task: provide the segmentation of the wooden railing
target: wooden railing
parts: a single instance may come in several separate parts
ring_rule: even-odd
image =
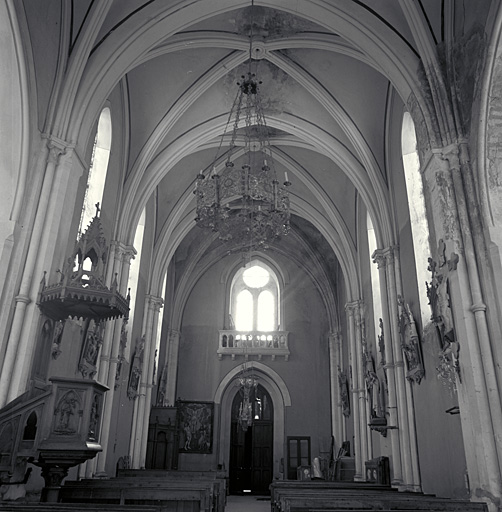
[[[288,343],[289,331],[270,331],[270,332],[256,331],[220,330],[219,333],[219,345],[217,353],[220,360],[226,355],[231,356],[232,360],[237,356],[243,356],[246,360],[251,356],[256,356],[259,361],[264,356],[269,356],[273,361],[278,355],[288,361],[290,353]]]

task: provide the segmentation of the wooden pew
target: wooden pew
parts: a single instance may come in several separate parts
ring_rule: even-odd
[[[382,511],[399,510],[411,512],[422,511],[467,512],[483,512],[487,510],[486,505],[478,503],[472,503],[464,501],[442,499],[422,496],[413,498],[394,496],[386,496],[371,495],[363,496],[354,494],[343,496],[336,495],[330,496],[300,496],[283,498],[282,507],[283,512],[326,512],[363,510],[368,511],[377,510]]]
[[[473,503],[462,500],[454,500],[408,492],[398,492],[385,486],[355,483],[348,485],[337,482],[274,482],[271,486],[272,503],[272,512],[330,512],[350,510],[351,512],[358,511],[382,510],[403,511],[440,511],[451,512],[455,511],[472,512],[484,512],[488,509],[484,503]]]
[[[296,495],[299,493],[303,493],[324,495],[326,491],[348,492],[359,491],[357,492],[368,491],[387,491],[394,493],[397,491],[387,486],[383,486],[378,484],[371,484],[348,482],[315,480],[309,481],[303,481],[286,480],[282,481],[275,481],[270,485],[271,495],[271,504],[272,512],[281,512],[280,498],[291,495]]]
[[[214,512],[224,512],[226,503],[227,487],[227,481],[225,477],[225,473],[221,471],[199,471],[177,470],[147,470],[121,469],[117,471],[117,478],[133,478],[138,481],[146,479],[150,481],[157,479],[161,479],[165,481],[182,481],[207,482],[205,481],[213,482],[213,508]]]
[[[60,492],[60,500],[65,503],[93,503],[129,505],[142,505],[159,507],[160,512],[214,512],[213,483],[209,481],[203,482],[184,481],[166,482],[159,479],[157,481],[130,479],[91,480],[69,481],[63,485]]]
[[[102,512],[104,509],[107,512],[162,512],[160,507],[129,505],[94,504],[84,503],[61,503],[19,502],[0,502],[0,511],[5,512]]]

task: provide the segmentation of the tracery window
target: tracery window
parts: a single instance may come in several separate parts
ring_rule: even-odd
[[[111,112],[109,108],[105,107],[101,112],[96,133],[88,176],[87,185],[79,227],[79,233],[83,232],[91,221],[95,214],[96,210],[95,204],[102,202],[103,194],[106,178],[111,146],[112,129]]]
[[[406,111],[403,116],[401,140],[403,163],[407,193],[414,252],[420,305],[423,326],[429,321],[430,313],[426,291],[425,282],[429,279],[428,270],[428,258],[430,254],[428,221],[427,221],[420,164],[417,148],[417,142],[414,122],[410,114]]]
[[[239,270],[235,275],[231,287],[230,314],[235,324],[235,329],[239,331],[255,331],[268,332],[278,330],[280,322],[279,313],[279,284],[275,272],[267,265],[259,260],[254,260],[245,267]]]
[[[225,356],[230,356],[234,358],[239,355],[247,357],[251,355],[261,358],[269,355],[273,361],[277,357],[284,357],[286,362],[289,358],[288,338],[289,332],[284,330],[284,323],[281,312],[281,285],[277,274],[271,266],[258,259],[250,261],[245,267],[236,271],[231,281],[228,294],[228,308],[229,320],[227,329],[219,331],[219,341],[217,353],[220,360]]]

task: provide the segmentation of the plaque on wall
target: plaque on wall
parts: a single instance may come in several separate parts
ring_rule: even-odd
[[[179,451],[185,453],[200,453],[207,454],[212,453],[213,431],[214,402],[194,402],[178,400],[176,404],[178,408],[179,419],[180,439]]]

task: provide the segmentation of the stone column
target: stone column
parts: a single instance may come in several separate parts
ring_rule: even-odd
[[[48,154],[44,178],[33,227],[28,250],[18,294],[15,298],[15,309],[1,374],[2,380],[6,385],[0,386],[0,408],[24,391],[23,386],[27,379],[36,337],[29,332],[33,330],[34,315],[38,311],[35,304],[42,275],[34,275],[37,268],[45,262],[41,260],[40,247],[50,242],[55,245],[57,233],[53,231],[52,223],[56,221],[59,226],[59,219],[54,218],[54,201],[58,201],[54,178],[63,161],[62,157],[71,155],[66,153],[73,147],[66,142],[53,137],[47,141]],[[66,189],[65,185],[68,179],[66,175],[61,188]],[[28,306],[31,310],[31,315],[26,317]]]
[[[446,148],[434,150],[431,158],[423,171],[426,196],[432,206],[431,210],[437,239],[443,239],[448,252],[455,251],[460,257],[456,271],[450,273],[449,282],[451,286],[452,308],[456,332],[460,345],[459,359],[463,383],[457,382],[461,421],[470,487],[486,498],[489,505],[489,496],[502,496],[502,463],[500,434],[502,430],[501,420],[493,416],[501,413],[500,402],[496,400],[494,394],[499,392],[496,387],[488,385],[487,378],[493,381],[493,376],[488,376],[492,362],[489,340],[482,333],[484,328],[478,331],[477,321],[484,321],[479,317],[479,313],[484,314],[484,304],[477,288],[477,268],[463,190],[462,179],[459,169],[458,150],[456,144]],[[478,312],[478,320],[475,317]]]
[[[355,313],[358,308],[358,301],[354,301],[346,304],[345,308],[347,313],[347,319],[349,340],[350,356],[350,361],[351,371],[349,376],[350,380],[351,392],[352,397],[351,404],[351,410],[353,415],[354,429],[354,446],[355,470],[354,481],[363,481],[363,467],[361,463],[361,447],[360,424],[361,420],[360,416],[359,401],[358,374],[357,342]]]
[[[154,376],[156,349],[159,334],[158,331],[158,322],[160,311],[163,305],[163,299],[160,297],[149,296],[151,307],[152,323],[152,327],[150,335],[151,347],[148,363],[148,369],[145,381],[145,411],[142,428],[143,428],[143,435],[141,439],[140,464],[141,469],[145,467],[149,421],[152,398],[152,389],[154,386]]]
[[[145,319],[144,326],[145,340],[144,355],[139,392],[135,405],[134,421],[132,443],[132,468],[139,469],[144,465],[143,450],[143,438],[148,435],[148,427],[151,398],[153,366],[156,339],[153,339],[154,329],[154,320],[158,318],[158,313],[163,302],[162,298],[147,295],[145,306]]]
[[[396,391],[394,357],[392,345],[389,309],[389,305],[387,287],[387,261],[384,250],[378,249],[372,255],[373,261],[378,264],[382,310],[382,319],[385,336],[385,357],[386,363],[384,367],[387,376],[388,390],[388,403],[386,408],[388,413],[388,422],[392,452],[392,485],[399,486],[403,484],[400,438],[398,430],[399,427]]]
[[[168,364],[166,391],[167,403],[172,406],[175,404],[176,399],[175,395],[176,391],[179,346],[180,340],[180,332],[174,329],[169,329],[168,334],[168,355],[167,366]]]
[[[106,463],[112,419],[112,412],[115,394],[115,382],[122,331],[122,326],[125,319],[118,319],[108,323],[107,327],[107,331],[111,332],[111,345],[107,360],[102,361],[102,366],[107,366],[106,376],[106,384],[109,389],[104,396],[104,400],[100,439],[102,450],[94,460],[96,461],[96,472],[97,476],[107,476],[106,471]],[[126,246],[119,243],[116,247],[115,255],[116,263],[116,269],[120,276],[119,283],[119,292],[125,296],[127,292],[131,259],[135,257],[136,251],[132,246]]]
[[[330,332],[328,337],[330,362],[330,379],[331,401],[332,431],[335,441],[335,453],[340,448],[341,444],[345,438],[345,432],[342,408],[340,398],[340,394],[338,374],[338,368],[342,366],[341,351],[341,343],[342,337],[340,331]]]
[[[394,251],[395,247],[388,247],[383,253],[387,261],[386,269],[388,302],[390,325],[391,344],[394,357],[395,379],[398,410],[399,431],[403,474],[403,482],[405,490],[411,490],[413,476],[411,458],[409,428],[407,411],[406,384],[405,370],[398,323],[398,302],[397,297]]]
[[[103,338],[103,342],[100,353],[98,373],[97,374],[97,382],[106,383],[108,379],[109,365],[112,341],[115,325],[115,320],[107,322]],[[121,275],[122,266],[123,250],[124,246],[120,242],[114,241],[110,243],[109,262],[107,269],[106,270],[105,283],[109,288],[112,281],[112,276],[116,275]]]
[[[367,408],[366,381],[364,372],[365,366],[363,359],[364,355],[364,350],[366,342],[365,337],[364,312],[364,302],[361,300],[356,301],[354,314],[356,330],[356,346],[357,368],[357,389],[358,393],[357,400],[357,406],[359,410],[359,431],[361,452],[360,453],[361,479],[365,481],[365,461],[369,459],[368,425]]]
[[[407,408],[408,426],[409,430],[410,450],[411,461],[412,479],[410,483],[410,490],[417,492],[421,492],[421,480],[419,467],[417,438],[415,424],[415,415],[412,383],[405,378],[405,389]],[[399,254],[399,246],[393,246],[395,278],[397,294],[403,297],[403,293],[401,281],[401,274]]]

